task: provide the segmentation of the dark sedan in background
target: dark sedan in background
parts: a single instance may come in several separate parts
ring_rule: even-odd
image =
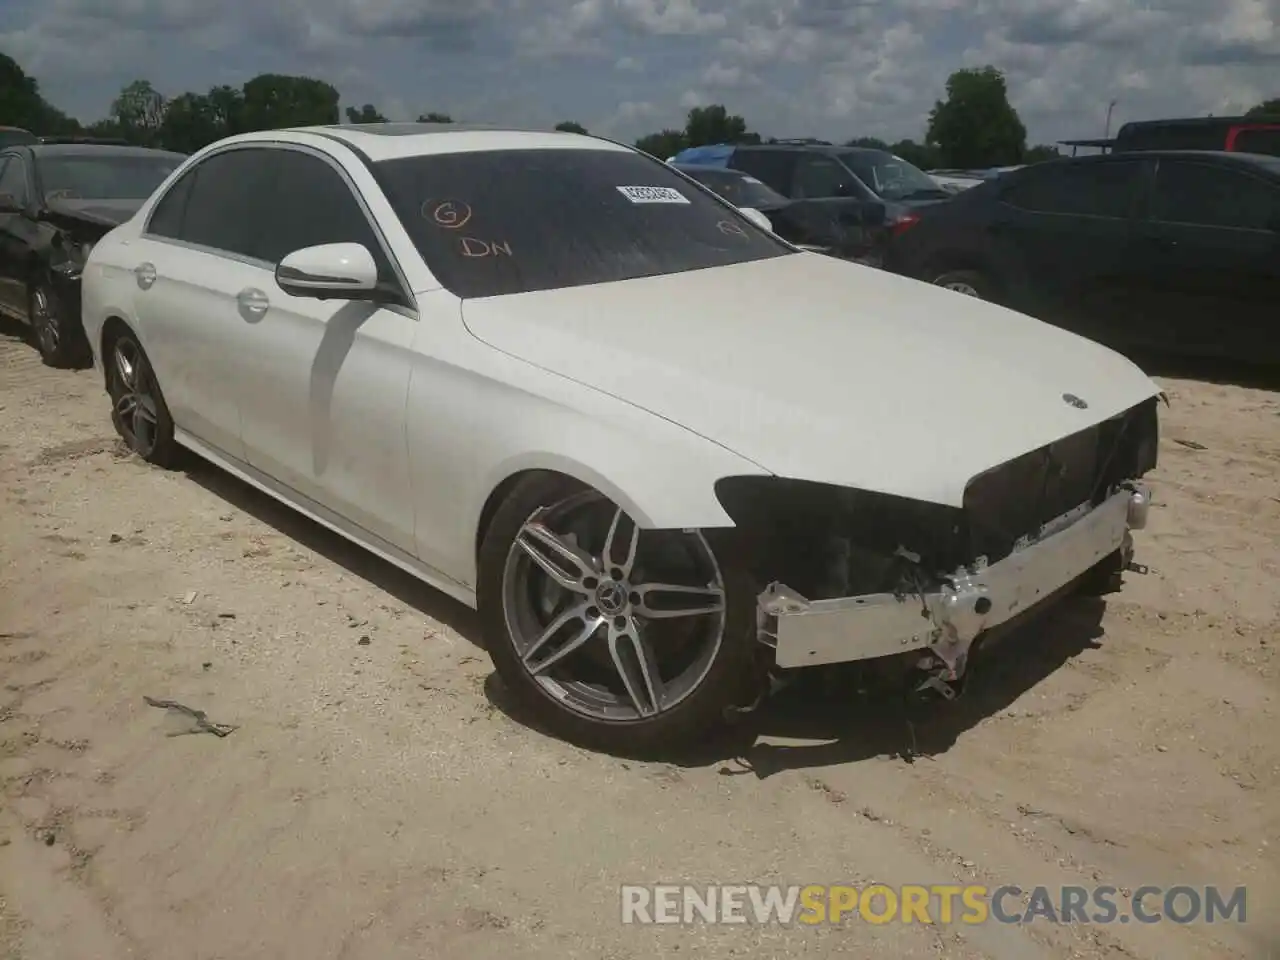
[[[893,237],[914,225],[923,210],[951,196],[936,181],[910,163],[886,151],[806,142],[754,145],[717,145],[691,148],[675,155],[669,162],[676,166],[720,167],[749,174],[791,201],[785,214],[793,229],[808,237],[804,244],[817,246],[834,255],[880,266]]]
[[[1059,160],[1033,165],[970,189],[931,209],[893,244],[885,266],[899,273],[1003,304],[1120,349],[1133,348],[1280,365],[1280,158],[1228,152],[1144,151]]]
[[[38,138],[28,130],[17,127],[0,125],[0,149],[15,145],[24,145],[38,142]]]
[[[84,261],[92,245],[112,228],[128,219],[185,157],[181,154],[142,148],[76,142],[16,145],[0,148],[0,312],[29,325],[44,362],[60,367],[85,362],[89,355],[80,318],[79,280]]]
[[[816,230],[803,216],[796,216],[792,202],[755,177],[741,171],[720,167],[702,165],[672,164],[675,168],[708,188],[739,208],[758,210],[768,218],[775,233],[787,241],[815,252],[832,253],[839,240],[833,236],[829,225],[819,224]]]

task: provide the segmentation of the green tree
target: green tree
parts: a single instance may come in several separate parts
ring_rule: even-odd
[[[748,131],[746,123],[742,116],[728,114],[725,105],[713,104],[704,106],[694,107],[688,112],[684,133],[687,146],[692,147],[724,143],[760,143],[759,135]]]
[[[555,130],[563,132],[567,132],[585,135],[589,132],[585,127],[578,123],[573,121],[563,121],[555,125]]]
[[[1272,117],[1280,119],[1280,97],[1275,97],[1262,102],[1249,109],[1245,115],[1252,118],[1261,117]]]
[[[349,123],[356,124],[381,123],[387,122],[387,118],[378,111],[370,104],[365,104],[359,109],[350,106],[346,108],[345,112]]]
[[[872,137],[858,137],[847,141],[845,145],[851,147],[857,147],[882,150],[889,150],[890,148],[888,143],[878,138]]]
[[[43,132],[38,129],[44,118],[46,104],[39,92],[37,81],[26,74],[18,63],[7,55],[0,54],[0,121],[5,125],[18,126],[36,133]]]
[[[247,131],[244,118],[245,104],[243,88],[238,88],[227,85],[221,85],[211,89],[207,95],[207,99],[218,134],[217,139]]]
[[[155,89],[149,81],[139,79],[126,85],[112,103],[110,110],[110,120],[114,121],[122,136],[131,142],[147,146],[158,144],[167,106],[165,97]]]
[[[1023,159],[1024,163],[1031,164],[1059,158],[1061,155],[1056,146],[1041,144],[1028,148],[1025,153]]]
[[[923,170],[935,169],[944,166],[938,150],[934,147],[919,143],[911,139],[903,139],[893,144],[889,149],[894,155]]]
[[[225,136],[214,106],[208,95],[186,92],[169,101],[160,129],[159,142],[167,149],[185,153],[192,153]]]
[[[419,116],[418,123],[453,123],[455,122],[451,116],[445,113],[436,112],[432,111]]]
[[[681,151],[690,145],[684,131],[665,129],[662,131],[646,135],[638,139],[634,144],[637,149],[663,160]]]
[[[1017,164],[1021,162],[1026,149],[1026,129],[1008,100],[1007,84],[1002,73],[990,65],[979,68],[966,68],[952,73],[946,84],[947,100],[937,102],[929,114],[925,145],[937,146],[945,167],[976,168]]]
[[[242,117],[244,130],[268,130],[299,126],[327,125],[339,123],[339,93],[331,84],[308,77],[270,74],[262,74],[244,83]]]

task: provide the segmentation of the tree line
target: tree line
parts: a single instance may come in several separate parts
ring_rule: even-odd
[[[187,92],[168,98],[143,79],[127,84],[112,102],[108,117],[86,125],[44,100],[36,79],[26,74],[15,60],[0,52],[0,124],[23,127],[39,135],[82,136],[123,140],[134,144],[190,153],[227,136],[249,131],[313,125],[386,122],[373,103],[340,111],[340,92],[328,82],[308,77],[271,74],[259,74],[239,87],[220,85],[205,93]],[[923,169],[950,168],[968,169],[1031,163],[1059,155],[1055,146],[1027,145],[1027,130],[1009,100],[1005,76],[993,66],[957,70],[946,81],[945,94],[929,112],[922,141],[906,139],[891,143],[865,133],[843,141],[846,145],[886,149]],[[729,113],[723,104],[712,104],[689,109],[683,129],[666,129],[639,137],[634,146],[663,159],[686,148],[719,143],[777,143],[750,129],[743,116]],[[1280,97],[1252,107],[1250,116],[1280,116]],[[453,123],[450,115],[433,111],[420,114],[419,122]],[[555,129],[586,134],[586,128],[573,120],[557,124]]]

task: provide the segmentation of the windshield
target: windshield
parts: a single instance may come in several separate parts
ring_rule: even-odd
[[[791,248],[686,181],[665,164],[630,150],[558,148],[436,154],[378,162],[379,181],[417,250],[442,284],[459,297],[476,298],[611,282],[722,266],[791,254]]]
[[[181,156],[164,153],[152,155],[70,155],[41,157],[38,166],[41,187],[47,201],[62,199],[129,200],[145,200],[183,160]]]
[[[735,206],[746,208],[766,209],[788,204],[787,199],[759,180],[748,175],[733,171],[684,168],[677,166],[682,172],[706,186]]]
[[[932,178],[913,165],[887,152],[878,150],[860,150],[841,154],[841,159],[861,181],[881,198],[887,200],[897,200],[946,195]]]

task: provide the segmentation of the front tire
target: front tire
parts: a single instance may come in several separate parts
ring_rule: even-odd
[[[46,366],[58,368],[74,367],[83,363],[88,353],[88,347],[78,318],[68,316],[65,306],[50,284],[44,280],[38,280],[32,283],[28,293],[28,315],[32,331],[32,339]]]
[[[159,466],[171,466],[178,450],[174,435],[174,425],[149,359],[134,333],[125,329],[110,339],[102,361],[106,364],[108,391],[112,404],[112,422],[121,438],[142,459]]]
[[[581,745],[617,754],[643,755],[690,748],[723,727],[728,709],[751,699],[753,679],[760,677],[754,599],[751,581],[699,532],[639,530],[628,515],[603,495],[553,474],[537,473],[519,482],[495,515],[480,548],[478,602],[486,644],[497,671],[515,699],[549,732]]]

